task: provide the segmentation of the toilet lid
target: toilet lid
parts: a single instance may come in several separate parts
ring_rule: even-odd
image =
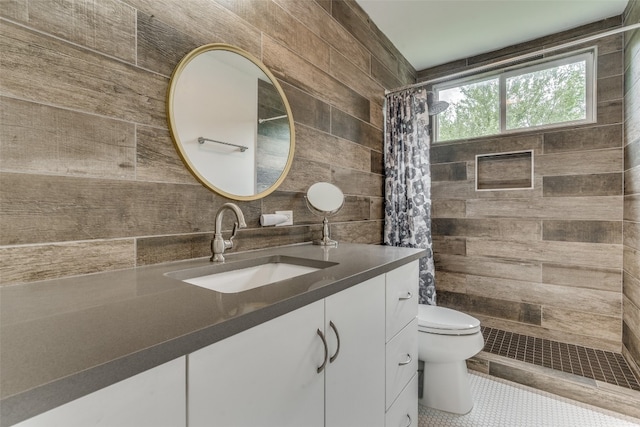
[[[418,326],[421,331],[439,334],[450,335],[466,335],[475,333],[480,331],[480,321],[474,317],[458,311],[443,307],[420,304],[418,310]]]

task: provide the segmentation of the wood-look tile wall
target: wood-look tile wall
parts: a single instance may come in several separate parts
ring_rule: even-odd
[[[550,339],[616,351],[621,351],[623,306],[622,290],[623,260],[631,255],[630,248],[623,250],[623,180],[624,174],[623,131],[623,35],[615,35],[598,41],[598,88],[597,123],[507,136],[486,137],[448,143],[434,143],[431,150],[434,248],[439,305],[456,308],[476,316],[487,326]],[[475,191],[475,155],[534,150],[534,189]],[[541,49],[622,25],[622,18],[618,17],[492,53],[418,72],[418,79],[424,81],[447,73],[474,67],[483,63]]]
[[[305,207],[302,193],[315,181],[332,181],[347,194],[346,206],[333,224],[333,235],[343,242],[381,243],[382,239],[382,141],[384,89],[414,82],[416,73],[353,0],[328,1],[284,0],[61,0],[15,0],[2,3],[0,10],[0,112],[0,283],[6,285],[189,258],[208,256],[216,209],[227,200],[203,188],[185,169],[174,150],[165,121],[165,95],[172,70],[185,53],[202,44],[220,42],[236,45],[259,57],[276,75],[290,100],[297,131],[296,155],[290,174],[279,190],[263,200],[240,203],[249,227],[236,238],[238,251],[309,241],[320,236],[320,219],[312,216]],[[259,214],[293,209],[294,227],[259,228]]]
[[[624,64],[625,74],[624,95],[625,115],[624,156],[624,210],[623,233],[623,338],[624,354],[640,376],[640,71],[640,29],[625,33],[625,49]],[[631,0],[625,12],[624,17],[626,25],[640,23],[640,0]]]

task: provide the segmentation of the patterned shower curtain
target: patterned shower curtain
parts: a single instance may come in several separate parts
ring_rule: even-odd
[[[414,89],[396,93],[388,94],[386,99],[384,153],[385,169],[385,215],[384,244],[394,246],[427,249],[427,256],[420,260],[420,290],[419,303],[436,305],[435,270],[432,249],[431,226],[431,200],[430,193],[431,185],[429,151],[430,145],[427,93],[426,89]]]

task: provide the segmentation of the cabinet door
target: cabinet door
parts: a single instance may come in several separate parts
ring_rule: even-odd
[[[185,394],[186,374],[186,362],[184,356],[119,382],[15,425],[15,427],[49,427],[53,426],[76,427],[100,426],[105,427],[139,427],[143,426],[172,427],[186,426],[186,398]]]
[[[324,374],[316,372],[324,359],[324,346],[316,331],[323,328],[324,301],[318,301],[197,351],[188,356],[188,410],[190,427],[218,426],[231,427],[287,427],[322,427],[324,423]]]
[[[339,353],[333,362],[328,364],[325,375],[326,387],[326,403],[325,414],[327,427],[372,427],[384,425],[385,415],[385,283],[384,276],[379,276],[331,296],[325,300],[325,328],[331,356],[336,353],[338,340],[330,322],[334,324],[340,339]]]

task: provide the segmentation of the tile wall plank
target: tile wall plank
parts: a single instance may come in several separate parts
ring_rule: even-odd
[[[434,258],[436,265],[436,276],[438,271],[443,271],[455,273],[470,274],[480,276],[495,277],[535,282],[540,282],[541,278],[541,263],[530,261],[525,261],[510,259],[505,259],[487,258],[468,255],[464,256],[435,253]]]
[[[540,240],[542,231],[541,223],[537,220],[492,219],[478,219],[462,218],[458,219],[448,218],[432,218],[432,234],[439,236],[480,237],[496,239],[525,241],[532,240]]]
[[[165,98],[168,79],[157,75],[103,56],[98,54],[4,21],[0,29],[0,49],[3,53],[3,60],[0,64],[0,94],[13,97],[139,123],[162,127],[166,126],[165,109]],[[47,82],[47,85],[33,85],[34,81]]]
[[[622,306],[619,291],[606,291],[591,289],[582,289],[578,293],[574,287],[497,278],[467,275],[465,293],[472,295],[485,296],[489,295],[493,298],[509,301],[538,304],[544,307],[579,307],[579,310],[599,314],[618,317],[622,317]]]
[[[336,108],[331,108],[331,133],[337,136],[360,144],[364,146],[380,152],[383,152],[383,136],[381,131],[367,123]]]
[[[219,4],[235,14],[254,27],[264,33],[268,32],[279,43],[286,46],[298,55],[322,70],[329,71],[330,47],[326,42],[311,31],[303,24],[272,1],[250,0],[240,2],[235,0],[214,0]]]
[[[622,285],[622,272],[620,268],[603,268],[599,266],[579,266],[563,265],[551,263],[542,263],[542,280],[544,283],[585,288],[596,289],[613,292],[619,292]]]
[[[315,97],[339,108],[355,117],[365,120],[369,119],[370,113],[368,100],[350,88],[298,56],[266,35],[263,39],[263,61],[275,75],[286,82],[303,90]]]
[[[294,17],[300,20],[312,31],[347,58],[355,65],[363,71],[368,72],[370,68],[370,53],[342,26],[335,21],[326,19],[326,16],[319,12],[317,8],[323,8],[322,3],[303,0],[276,0],[276,3]],[[330,4],[330,0],[326,2]]]
[[[101,117],[0,96],[0,170],[24,173],[36,173],[123,179],[135,179],[135,126],[131,123]]]
[[[78,0],[70,2],[40,1],[36,8],[25,1],[20,5],[16,2],[4,1],[0,11],[0,15],[16,19],[20,22],[38,30],[127,61],[131,63],[135,63],[136,43],[136,14],[134,9],[118,0]]]
[[[612,218],[620,218],[623,207],[623,201],[621,196],[613,196],[611,197],[558,197],[531,199],[498,200],[494,199],[472,199],[466,201],[467,217],[504,217],[579,220],[608,220]]]
[[[609,268],[615,268],[620,266],[622,262],[622,245],[604,244],[596,244],[572,242],[532,241],[533,242],[496,240],[469,238],[467,242],[467,255],[472,256],[479,256],[515,259],[526,261],[554,262],[561,258],[566,264],[589,266],[593,264],[593,260],[598,260],[598,266]]]
[[[535,157],[535,173],[546,176],[557,175],[601,174],[608,173],[617,173],[622,172],[621,168],[623,156],[623,152],[621,148],[603,150],[572,152],[556,153],[545,155],[540,155]]]
[[[0,192],[0,210],[3,216],[1,227],[0,244],[6,245],[124,237],[174,233],[191,233],[215,228],[212,214],[226,201],[198,184],[192,185],[142,182],[2,173]],[[260,214],[260,201],[243,203],[242,209],[247,220],[256,224]]]
[[[621,341],[622,337],[621,322],[621,318],[616,316],[610,316],[600,315],[584,311],[580,311],[551,307],[544,307],[542,314],[542,326],[546,328],[569,332],[575,334],[588,335],[595,338],[599,338],[609,340]]]
[[[544,134],[544,154],[557,153],[573,151],[593,150],[622,147],[623,143],[623,124],[615,124],[613,125],[588,127],[552,132],[548,132]]]
[[[198,183],[196,178],[192,176],[180,158],[173,143],[169,132],[165,129],[161,129],[140,125],[136,127],[136,148],[137,152],[136,167],[136,179],[142,181],[165,182],[192,184]]]
[[[209,0],[189,0],[188,2],[172,0],[126,0],[126,2],[141,12],[158,20],[170,27],[174,28],[180,34],[184,34],[195,43],[194,47],[210,43],[228,43],[239,47],[261,59],[261,32],[221,5]],[[156,34],[161,39],[153,43],[160,44],[165,38],[162,32]]]
[[[133,239],[123,239],[119,240],[98,240],[63,243],[5,247],[0,247],[0,286],[24,283],[50,279],[66,276],[88,274],[97,272],[129,268],[134,267],[134,258],[135,248]]]
[[[575,242],[599,243],[622,244],[622,223],[619,221],[577,221],[545,220],[543,223],[543,240]]]
[[[371,150],[359,144],[327,134],[305,126],[300,125],[296,127],[296,150],[295,155],[310,160],[321,162],[330,162],[338,166],[359,170],[365,172],[371,172]]]

